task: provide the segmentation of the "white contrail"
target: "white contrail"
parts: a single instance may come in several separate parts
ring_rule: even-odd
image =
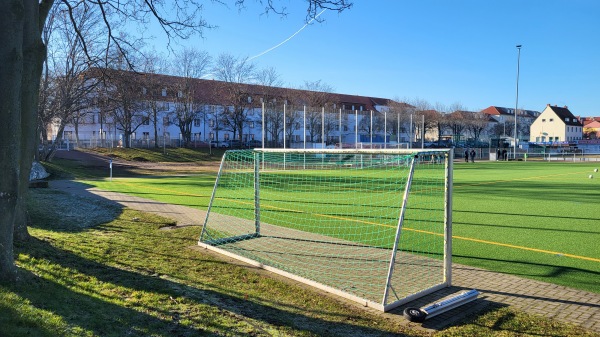
[[[280,43],[266,50],[259,54],[249,58],[248,60],[251,60],[259,57],[279,47],[284,44],[290,40],[298,34],[317,18],[328,9],[323,9],[323,10],[308,22],[297,31],[289,37]]]

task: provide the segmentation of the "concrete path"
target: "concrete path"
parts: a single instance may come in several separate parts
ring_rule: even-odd
[[[600,334],[600,294],[583,291],[552,284],[484,270],[463,265],[453,264],[453,286],[419,299],[392,311],[392,315],[402,315],[402,311],[406,306],[423,307],[466,290],[477,289],[481,294],[477,300],[459,308],[427,320],[422,325],[425,329],[439,330],[457,322],[491,306],[511,306],[529,313],[542,315],[560,321],[575,324]],[[70,181],[50,181],[50,187],[78,195],[111,200],[125,207],[156,214],[175,220],[178,226],[202,226],[207,212],[187,207],[169,204],[119,193],[103,191],[81,183]],[[597,284],[600,288],[600,277]]]

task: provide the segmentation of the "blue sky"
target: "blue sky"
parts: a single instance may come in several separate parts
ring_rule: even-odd
[[[355,0],[353,8],[342,13],[327,11],[320,16],[326,21],[310,25],[283,45],[253,60],[261,68],[273,66],[278,72],[285,86],[298,87],[306,81],[322,81],[340,93],[408,100],[423,99],[434,105],[460,103],[466,109],[476,111],[492,105],[514,108],[516,101],[517,44],[521,44],[519,91],[519,108],[542,111],[547,103],[567,106],[577,116],[600,116],[600,0],[413,0]],[[194,37],[180,44],[208,51],[214,58],[221,53],[252,57],[282,42],[303,26],[306,7],[305,1],[281,0],[290,13],[285,19],[275,15],[260,15],[261,7],[252,0],[246,0],[247,9],[240,11],[207,2],[203,15],[206,21],[219,27],[205,31],[203,37]],[[158,34],[154,47],[159,51],[165,43]]]

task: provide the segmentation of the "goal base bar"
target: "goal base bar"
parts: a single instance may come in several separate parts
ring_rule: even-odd
[[[239,255],[204,242],[198,241],[198,246],[240,261],[252,266],[260,268],[313,287],[355,302],[363,306],[375,309],[383,312],[387,312],[404,304],[449,286],[451,285],[447,282],[443,283],[417,293],[413,294],[395,302],[385,305],[366,299],[357,296],[323,284],[285,271]]]
[[[219,239],[206,241],[205,243],[210,245],[217,246],[230,243],[246,240],[257,238],[261,236],[259,233],[251,233],[253,234],[239,235],[241,236],[230,237]]]

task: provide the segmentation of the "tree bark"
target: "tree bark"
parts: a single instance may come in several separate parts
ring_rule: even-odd
[[[21,129],[21,106],[22,102],[21,85],[23,70],[23,23],[24,7],[21,1],[15,0],[9,2],[0,13],[0,36],[3,36],[0,52],[0,118],[3,121],[0,126],[0,179],[0,282],[12,282],[16,280],[16,267],[14,263],[13,244],[14,223],[20,183]]]
[[[21,125],[20,132],[21,142],[20,167],[19,178],[20,182],[16,217],[14,226],[14,240],[26,240],[30,238],[27,228],[28,217],[26,206],[26,200],[28,192],[28,183],[36,144],[37,114],[40,82],[44,60],[46,55],[46,49],[41,38],[41,33],[43,26],[40,22],[38,1],[23,1],[25,5],[24,9],[28,20],[23,20],[23,68],[21,84]]]

